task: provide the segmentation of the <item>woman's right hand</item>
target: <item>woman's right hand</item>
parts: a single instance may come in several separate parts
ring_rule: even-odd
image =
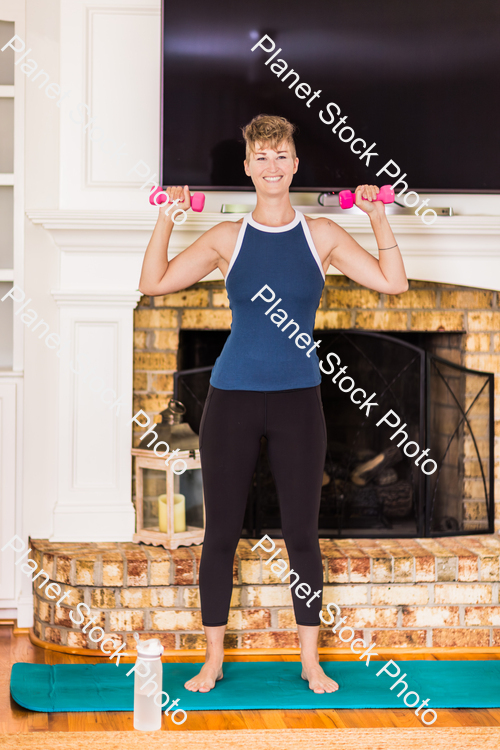
[[[185,210],[189,209],[191,205],[190,194],[188,185],[183,186],[169,186],[164,190],[168,197],[168,202],[160,204],[159,209],[160,213],[166,214],[166,218],[171,218],[172,214],[174,214],[176,210],[181,209]],[[172,205],[178,198],[179,201],[173,208]]]

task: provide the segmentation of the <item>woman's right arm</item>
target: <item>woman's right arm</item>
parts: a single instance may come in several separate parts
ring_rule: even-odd
[[[150,296],[164,295],[187,288],[203,278],[219,266],[220,256],[216,249],[217,240],[221,232],[221,225],[211,228],[172,260],[168,262],[168,247],[174,223],[170,215],[165,213],[169,205],[165,203],[160,206],[158,219],[145,253],[139,284],[139,291]],[[171,202],[183,198],[170,213],[174,213],[177,208],[190,208],[190,194],[187,186],[166,188]]]

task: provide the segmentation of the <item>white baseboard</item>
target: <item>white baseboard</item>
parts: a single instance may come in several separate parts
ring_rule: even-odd
[[[0,607],[0,621],[4,620],[15,619],[17,618],[17,609],[15,608],[8,608]]]

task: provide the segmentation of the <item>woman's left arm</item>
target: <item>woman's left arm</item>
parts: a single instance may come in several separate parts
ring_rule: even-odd
[[[327,234],[329,242],[334,242],[329,257],[329,262],[349,278],[368,288],[389,294],[399,294],[408,290],[408,282],[401,253],[385,213],[385,205],[380,201],[373,201],[379,189],[372,185],[361,185],[356,190],[356,206],[368,214],[380,253],[378,260],[365,250],[343,229],[332,222],[328,221],[329,228],[323,237]]]

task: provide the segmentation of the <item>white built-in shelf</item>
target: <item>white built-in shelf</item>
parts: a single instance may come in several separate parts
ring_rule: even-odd
[[[13,282],[14,280],[14,270],[12,269],[0,269],[0,282]]]
[[[14,85],[0,85],[0,98],[13,98],[14,96]]]
[[[14,174],[12,173],[0,173],[0,186],[13,186],[14,184]]]

